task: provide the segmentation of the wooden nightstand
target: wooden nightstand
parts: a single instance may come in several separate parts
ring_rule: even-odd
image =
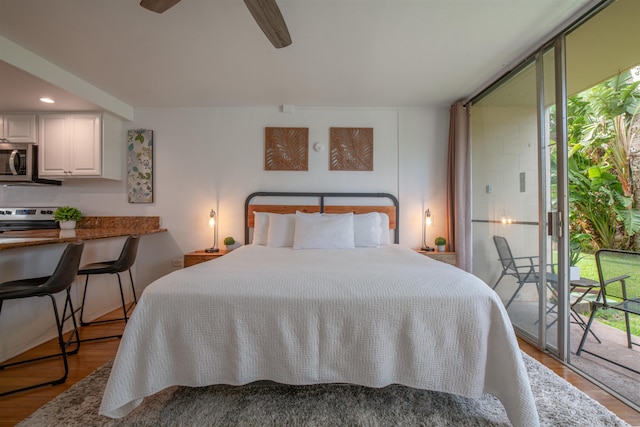
[[[230,251],[224,250],[219,250],[219,252],[208,253],[203,250],[198,250],[184,255],[184,259],[183,263],[185,268],[194,265],[220,257],[227,254]]]
[[[452,265],[457,266],[457,256],[455,252],[442,252],[434,251],[428,252],[430,251],[417,250],[417,252],[421,254],[429,257],[436,260]]]

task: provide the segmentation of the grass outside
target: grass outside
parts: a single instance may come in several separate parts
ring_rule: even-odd
[[[609,309],[607,310],[599,310],[596,315],[596,319],[601,322],[626,332],[624,317],[624,313],[618,310]],[[594,254],[583,254],[583,256],[577,264],[580,268],[580,277],[587,278],[598,281],[598,274]],[[640,316],[630,314],[630,329],[632,334],[636,336],[640,336]],[[627,284],[628,297],[632,295],[636,297],[640,296],[640,281],[636,281]],[[620,274],[629,274],[628,270]]]

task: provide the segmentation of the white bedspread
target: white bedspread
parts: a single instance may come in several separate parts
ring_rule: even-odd
[[[287,384],[350,383],[373,387],[396,384],[451,393],[476,398],[486,392],[500,398],[514,426],[538,426],[538,417],[528,378],[511,324],[501,301],[489,287],[474,276],[400,246],[393,246],[344,250],[298,250],[247,245],[221,258],[172,273],[159,279],[146,288],[125,330],[103,398],[100,413],[113,418],[123,417],[140,404],[143,398],[172,385],[201,386],[219,383],[241,385],[258,380],[270,380]]]

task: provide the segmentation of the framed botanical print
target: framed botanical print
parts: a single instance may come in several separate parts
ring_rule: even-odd
[[[127,190],[129,203],[153,203],[153,130],[139,129],[137,130],[129,130],[127,136]]]

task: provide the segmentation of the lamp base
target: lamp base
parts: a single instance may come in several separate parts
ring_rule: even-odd
[[[215,248],[211,247],[213,248],[208,248],[204,250],[207,253],[215,253],[219,252],[219,248]]]
[[[427,252],[433,252],[435,251],[433,247],[425,246],[427,247],[422,247],[421,250]]]

